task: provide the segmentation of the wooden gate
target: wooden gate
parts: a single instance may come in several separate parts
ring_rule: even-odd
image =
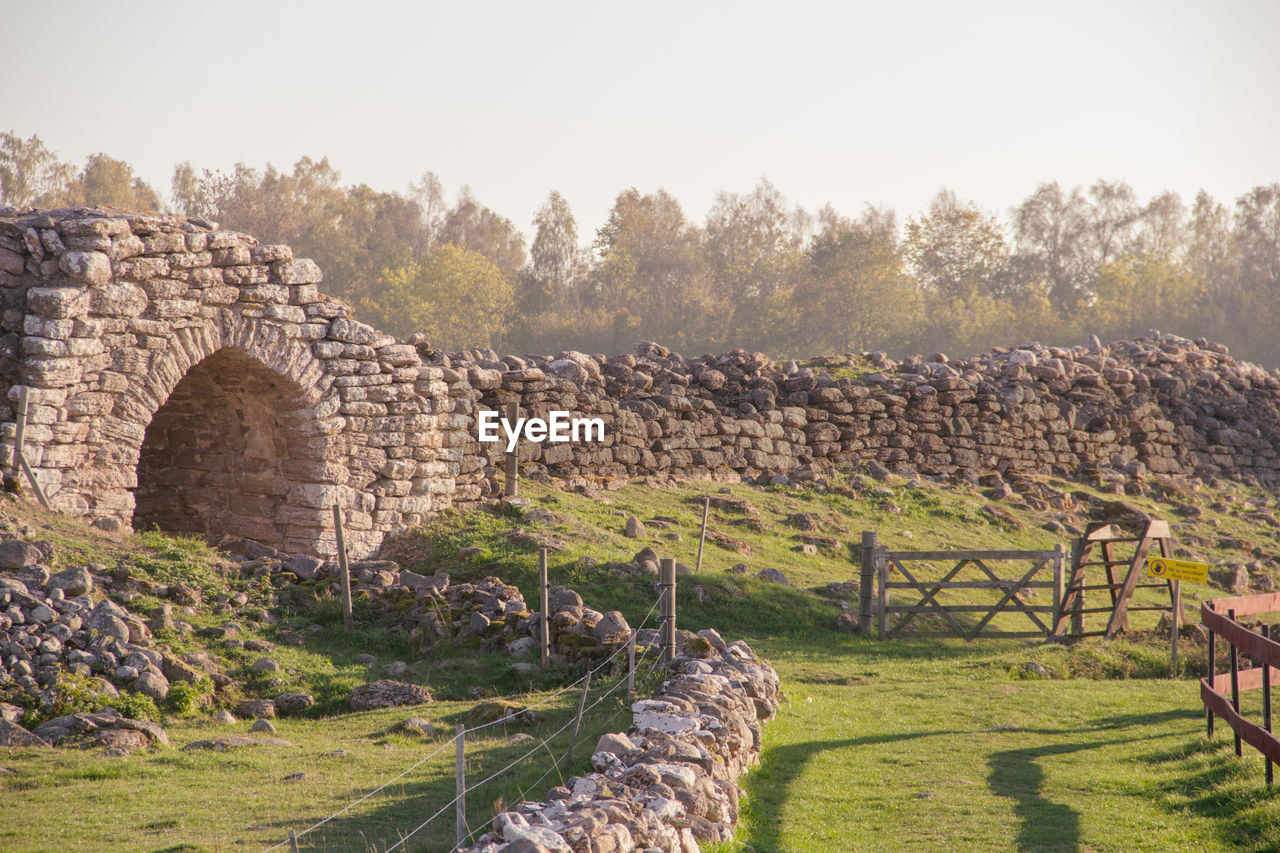
[[[875,544],[872,535],[864,535],[864,560],[870,559],[877,577],[879,598],[878,633],[881,638],[900,636],[921,614],[938,615],[947,627],[936,631],[913,631],[918,636],[955,637],[972,640],[978,637],[1033,638],[1049,636],[1060,612],[1066,552],[1061,545],[1051,551],[992,550],[988,551],[891,551]],[[998,599],[994,604],[944,603],[937,597],[948,590],[991,591]],[[1035,630],[993,630],[989,626],[1000,613],[1023,615]],[[939,579],[917,579],[926,562],[955,562]],[[1016,577],[1002,577],[988,564],[1009,563],[1031,563],[1027,570],[1015,570]],[[919,593],[920,599],[912,603],[893,603],[890,599],[890,590],[909,590]],[[1052,603],[1043,605],[1032,604],[1023,599],[1031,590],[1050,590]],[[961,624],[978,614],[982,617],[972,624]],[[903,580],[889,580],[894,570]],[[1036,579],[1043,572],[1051,576],[1045,579]],[[901,614],[892,622],[891,614]]]

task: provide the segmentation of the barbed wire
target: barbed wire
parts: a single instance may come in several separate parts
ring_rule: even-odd
[[[543,739],[541,743],[502,769],[491,774],[484,779],[465,789],[464,793],[469,793],[481,787],[497,778],[538,751],[581,718],[575,714],[565,725],[555,732]],[[620,678],[617,682],[594,701],[591,705],[584,707],[581,717],[585,717],[587,713],[599,705],[612,694],[627,683],[626,678]],[[560,760],[553,755],[552,765],[535,784],[530,786],[530,790],[541,782],[553,770],[560,766]],[[468,842],[474,837],[475,833],[468,834]]]
[[[569,729],[578,719],[578,715],[574,714],[558,729],[545,737],[535,746],[490,775],[464,788],[462,796],[473,792],[506,773],[539,751],[546,749],[550,752],[549,744],[555,738]],[[449,806],[457,803],[459,798],[456,794],[451,801],[408,833],[402,835],[399,841],[383,853],[389,853],[403,847],[407,841],[429,825],[447,810]],[[589,706],[584,707],[582,716],[605,700],[611,694],[627,683],[626,678],[620,678],[615,684],[603,693]],[[538,780],[539,784],[551,771],[559,766],[560,760],[553,755],[552,767]],[[468,835],[468,839],[474,837],[475,830]]]
[[[300,838],[312,831],[319,828],[369,799],[443,751],[453,743],[455,739],[450,739],[403,771],[377,788],[331,815],[299,832],[293,834],[294,839]],[[265,849],[264,853],[283,847],[291,842],[287,839]]]
[[[647,625],[661,601],[660,595],[637,628],[631,629],[631,637],[602,662],[571,683],[536,703],[523,709],[519,713],[523,714],[545,706],[565,693],[575,689],[610,664],[621,654],[628,649],[636,633]],[[377,788],[332,814],[293,835],[294,840],[302,837],[328,823],[379,793],[452,745],[456,744],[457,734],[430,753]],[[535,749],[510,764],[506,768],[474,786],[479,787],[522,761],[565,730],[572,721],[572,717],[570,722],[549,736]],[[387,849],[386,853],[401,846],[411,837],[427,825],[451,805],[457,802],[458,796],[411,833],[401,838],[397,845]],[[463,729],[463,736],[497,725],[511,722],[511,716],[498,719]],[[269,853],[290,844],[291,839],[286,839],[266,849],[262,853]],[[621,684],[626,683],[626,679],[622,679],[593,704],[592,709]],[[559,767],[556,760],[551,769]],[[541,778],[550,774],[550,770]]]
[[[596,674],[629,648],[630,638],[627,643],[623,643],[607,658],[593,669],[585,673],[573,682],[563,687],[536,703],[523,709],[520,713],[525,713],[546,705],[564,693],[577,688],[588,678]],[[465,730],[468,734],[511,721],[506,717],[470,727]],[[654,603],[639,626],[630,630],[633,635],[645,627],[661,601],[661,596]]]

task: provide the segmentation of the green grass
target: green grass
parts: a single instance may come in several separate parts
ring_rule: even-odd
[[[394,558],[421,572],[448,570],[456,582],[497,574],[535,601],[538,539],[561,543],[550,559],[551,581],[576,588],[596,610],[621,609],[634,626],[643,622],[655,599],[654,579],[625,572],[624,565],[644,545],[694,567],[703,494],[724,492],[749,504],[747,512],[712,508],[702,572],[678,583],[679,625],[717,628],[727,639],[743,638],[778,668],[788,701],[767,730],[762,764],[745,779],[744,818],[733,851],[925,850],[1280,850],[1280,810],[1261,782],[1261,760],[1234,758],[1228,735],[1206,741],[1194,675],[1203,665],[1203,648],[1183,644],[1181,679],[1169,680],[1166,641],[1147,632],[1119,641],[1090,640],[1067,647],[1005,641],[867,640],[835,631],[838,607],[814,589],[858,576],[856,545],[862,530],[875,530],[890,549],[1047,548],[1070,537],[1042,529],[1050,520],[1084,521],[1082,516],[1017,496],[1001,502],[1015,522],[1002,522],[983,512],[983,490],[961,485],[893,483],[838,491],[689,484],[663,490],[632,484],[618,490],[583,494],[522,482],[532,505],[522,513],[454,512],[396,544]],[[557,671],[522,681],[505,656],[446,647],[419,658],[409,644],[410,619],[357,600],[355,632],[345,632],[332,584],[281,585],[237,577],[215,552],[192,540],[149,533],[126,540],[101,536],[67,521],[44,519],[38,535],[55,542],[61,565],[76,559],[127,566],[132,576],[157,584],[187,583],[201,589],[206,604],[185,617],[199,628],[239,621],[245,638],[269,639],[284,670],[276,687],[247,669],[260,655],[200,637],[161,636],[177,652],[208,648],[241,683],[239,696],[308,689],[318,702],[304,717],[276,722],[296,748],[188,753],[175,748],[113,759],[73,750],[8,752],[0,760],[15,773],[0,776],[0,850],[259,850],[353,802],[441,745],[484,694],[536,701],[577,674]],[[1246,562],[1280,548],[1277,528],[1239,512],[1246,501],[1275,499],[1228,483],[1219,489],[1121,498],[1170,521],[1187,551],[1216,561]],[[303,839],[303,850],[383,849],[453,797],[453,754],[451,745],[404,779]],[[438,700],[427,707],[360,714],[346,712],[345,696],[394,659],[411,664],[406,679],[429,687]],[[546,792],[549,756],[500,778],[468,798],[468,823],[478,828],[505,802]],[[468,742],[468,776],[480,779],[530,748],[508,740],[512,731]],[[573,773],[586,771],[586,753],[600,733],[624,723],[621,705],[606,703],[587,716]],[[175,745],[231,732],[202,716],[164,721]],[[808,513],[836,544],[804,555],[788,517]],[[414,714],[429,717],[445,733],[425,741],[384,730]],[[530,733],[542,737],[560,727],[576,706],[576,695],[564,694]],[[451,810],[419,838],[410,849],[446,850],[452,839]],[[241,612],[215,612],[214,599],[239,591],[251,600]],[[793,585],[785,588],[752,577],[760,568],[781,568]],[[1060,492],[1114,496],[1079,484],[1045,480]],[[644,538],[622,536],[629,514],[648,524]],[[1221,590],[1187,586],[1188,603]],[[145,594],[130,606],[144,613],[160,600]],[[527,517],[532,509],[550,509],[557,518],[537,522]],[[1153,628],[1155,614],[1134,615],[1136,629]],[[1023,617],[1001,616],[999,627],[1024,627]],[[921,567],[921,578],[937,577],[950,566]],[[376,657],[371,670],[354,662],[364,652]],[[275,614],[275,624],[252,617],[263,608]],[[1257,718],[1257,696],[1249,695],[1245,712]],[[1048,678],[1032,678],[1031,662],[1044,666]],[[568,736],[561,734],[550,750],[562,755]],[[302,636],[302,646],[285,643],[285,630]],[[464,546],[480,549],[470,560],[457,557]]]
[[[437,750],[436,756],[380,793],[303,838],[299,847],[309,850],[385,849],[454,797],[455,754],[451,735],[475,702],[438,702],[427,708],[403,708],[314,719],[275,720],[279,735],[296,746],[245,748],[229,752],[164,750],[111,759],[73,750],[17,750],[5,755],[4,764],[17,772],[0,780],[0,850],[97,851],[107,849],[170,850],[260,850],[338,811]],[[468,781],[477,782],[538,745],[511,741],[521,731],[542,739],[572,719],[580,693],[572,690],[539,710],[544,720],[536,727],[494,726],[467,739]],[[566,731],[553,738],[535,762],[528,762],[468,796],[468,824],[479,828],[491,818],[499,802],[513,802],[551,766],[551,755],[562,760],[571,735]],[[590,749],[602,731],[616,729],[625,696],[625,686],[596,707],[584,720],[572,766],[564,765],[541,782],[543,788],[575,773],[586,773]],[[171,721],[166,727],[175,747],[208,737],[244,732],[203,722]],[[410,849],[447,850],[453,836],[453,808],[416,837]],[[434,738],[384,733],[389,726],[412,715],[427,715],[442,732]],[[593,702],[617,681],[598,682],[590,695]]]
[[[1262,785],[1260,760],[1235,758],[1226,735],[1207,742],[1196,687],[1190,680],[1016,679],[1000,671],[1023,651],[1012,643],[964,645],[955,641],[879,643],[850,640],[821,653],[762,640],[756,646],[778,664],[790,702],[767,731],[763,763],[746,778],[747,805],[738,843],[724,849],[772,851],[871,850],[1018,850],[1051,851],[1274,850],[1280,843],[1280,802]]]

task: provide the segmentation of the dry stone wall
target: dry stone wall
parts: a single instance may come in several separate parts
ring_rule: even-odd
[[[474,409],[498,409],[514,399],[524,415],[545,417],[552,408],[604,419],[608,437],[601,445],[523,444],[524,469],[573,479],[654,474],[721,480],[808,481],[832,469],[873,462],[901,473],[953,477],[994,470],[1079,475],[1090,470],[1231,478],[1276,488],[1280,483],[1280,373],[1232,360],[1224,346],[1154,332],[1135,340],[1066,349],[1030,344],[953,362],[941,354],[898,363],[880,354],[829,358],[827,368],[806,368],[741,351],[687,359],[654,343],[638,343],[633,354],[607,358],[565,351],[555,356],[500,357],[488,350],[438,356],[433,362],[466,374],[479,395]],[[471,443],[488,478],[481,488],[494,489],[503,451],[499,445]]]
[[[631,724],[626,731],[602,735],[591,757],[594,772],[572,778],[548,792],[546,801],[525,801],[493,817],[492,828],[461,853],[630,853],[636,851],[687,853],[701,849],[699,844],[730,841],[738,819],[740,792],[736,780],[759,760],[762,743],[762,724],[776,713],[781,698],[777,673],[742,641],[726,644],[715,631],[709,629],[687,637],[656,697],[633,703]]]
[[[655,343],[640,343],[630,355],[501,356],[489,350],[437,355],[421,340],[399,341],[355,320],[346,306],[320,292],[321,270],[283,245],[268,245],[197,218],[87,208],[25,213],[0,207],[0,454],[12,453],[17,403],[25,388],[30,405],[24,448],[37,477],[57,509],[113,525],[157,526],[196,534],[252,538],[289,553],[334,554],[331,505],[344,508],[350,551],[359,558],[376,552],[385,535],[427,520],[453,503],[476,500],[495,491],[503,447],[476,441],[476,413],[515,401],[527,417],[559,410],[604,421],[603,443],[521,444],[525,469],[573,480],[639,476],[804,482],[862,462],[938,477],[968,477],[990,469],[1075,475],[1093,469],[1234,479],[1280,486],[1280,375],[1231,359],[1223,346],[1156,333],[1135,340],[1067,349],[1030,344],[955,362],[940,354],[898,363],[880,354],[828,358],[824,367],[804,367],[741,351],[687,359]]]
[[[23,387],[30,397],[25,452],[52,504],[64,512],[120,522],[151,524],[208,535],[249,536],[286,551],[331,554],[336,547],[330,506],[345,508],[348,546],[357,557],[374,551],[386,533],[427,519],[451,502],[463,441],[443,370],[422,364],[414,348],[353,319],[345,305],[320,293],[321,272],[312,261],[294,258],[289,246],[269,245],[196,218],[78,209],[25,214],[0,208],[0,415],[6,459],[14,441],[15,408]]]

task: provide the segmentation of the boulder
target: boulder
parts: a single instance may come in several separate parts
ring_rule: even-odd
[[[516,658],[530,658],[538,652],[538,641],[531,637],[519,637],[507,645],[508,654]]]
[[[170,687],[168,680],[161,674],[152,670],[148,670],[140,674],[133,682],[131,686],[133,690],[149,697],[158,703],[162,702],[167,698]]]
[[[314,698],[311,694],[303,692],[290,692],[277,696],[272,700],[276,710],[279,714],[288,716],[300,713],[316,704]]]
[[[273,718],[276,714],[276,708],[274,700],[248,700],[238,703],[235,708],[235,715],[246,718]]]
[[[302,580],[314,580],[323,565],[323,561],[310,555],[295,555],[284,563],[284,568]]]
[[[602,616],[592,630],[593,635],[599,642],[621,642],[626,640],[631,632],[629,626],[621,611],[610,611]]]
[[[403,682],[383,679],[361,685],[353,690],[348,699],[349,704],[353,711],[361,711],[400,706],[424,704],[431,702],[433,698],[428,690],[420,686]]]
[[[131,637],[128,624],[123,617],[125,612],[105,598],[90,614],[86,624],[89,629],[97,632],[99,636],[113,639],[120,643],[130,643]]]
[[[100,712],[76,714],[55,718],[44,723],[33,732],[53,745],[60,745],[64,741],[77,742],[86,747],[101,746],[129,751],[137,747],[136,738],[122,737],[112,739],[101,736],[102,731],[114,730],[131,731],[143,734],[151,744],[164,746],[169,744],[168,736],[157,723],[124,717],[113,708],[109,707]]]
[[[51,744],[42,738],[36,735],[17,723],[0,717],[0,746],[11,747],[27,747],[48,748]]]
[[[0,542],[0,569],[9,569],[14,570],[38,563],[42,560],[42,553],[35,545],[19,540],[11,539]]]
[[[166,602],[160,605],[154,612],[147,623],[150,630],[154,632],[173,630],[175,626],[175,622],[172,617],[172,606]]]
[[[168,652],[164,652],[161,670],[166,679],[171,682],[178,681],[193,683],[197,682],[201,677],[201,672],[191,665],[177,658]]]
[[[390,727],[387,731],[430,737],[436,735],[439,729],[427,719],[420,717],[411,717],[397,723]]]
[[[85,595],[91,592],[94,587],[93,580],[88,570],[82,567],[73,567],[52,575],[48,583],[49,590],[61,589],[67,598]]]
[[[784,573],[775,568],[766,568],[756,573],[756,577],[760,579],[785,586],[791,586]]]
[[[99,747],[104,750],[103,754],[109,756],[121,756],[152,747],[152,743],[145,733],[133,730],[112,728],[98,731],[89,736],[81,745],[85,748]]]
[[[594,753],[604,753],[621,757],[638,750],[636,744],[625,733],[607,733],[601,736],[595,748]]]

